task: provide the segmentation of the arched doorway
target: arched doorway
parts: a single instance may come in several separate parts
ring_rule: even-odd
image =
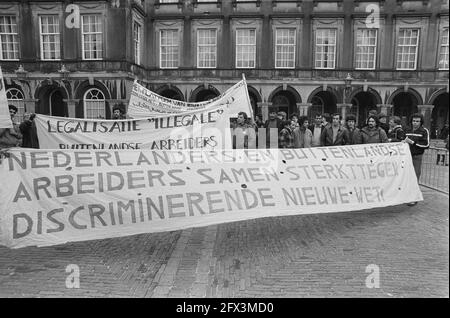
[[[325,113],[331,114],[337,112],[337,100],[336,95],[329,91],[325,91],[321,90],[311,95],[309,101],[312,105],[310,111],[309,118],[313,118],[317,115],[321,115]]]
[[[49,95],[49,112],[51,116],[56,116],[63,117],[67,116],[66,109],[65,105],[63,100],[64,98],[60,90],[53,90]]]
[[[176,100],[180,101],[184,101],[184,98],[182,93],[177,88],[171,87],[167,87],[167,86],[158,90],[157,93],[158,94],[162,96],[167,98]]]
[[[63,100],[68,98],[66,90],[57,83],[53,81],[48,81],[47,84],[42,86],[37,90],[35,95],[38,100],[37,105],[36,112],[41,114],[48,115],[64,117],[68,116],[67,103]]]
[[[442,138],[441,133],[445,125],[448,127],[449,121],[449,93],[444,92],[439,95],[434,99],[433,103],[434,107],[432,111],[431,118],[431,132],[432,138]]]
[[[197,93],[195,100],[195,102],[200,102],[207,101],[213,99],[218,96],[220,95],[215,92],[216,91],[209,89],[205,89],[207,90],[203,90]]]
[[[288,118],[293,114],[298,112],[297,107],[297,103],[301,103],[301,99],[299,93],[293,88],[288,86],[283,89],[283,87],[279,87],[273,91],[271,95],[269,96],[269,100],[273,105],[269,108],[269,112],[273,111],[277,112],[281,112],[281,111],[286,113]]]
[[[418,112],[418,108],[419,102],[418,98],[410,92],[400,92],[393,97],[392,102],[394,111],[393,112],[393,116],[399,116],[402,120],[402,125],[409,126],[409,120],[411,115]]]
[[[361,125],[365,123],[369,113],[372,110],[377,109],[377,105],[382,103],[377,101],[377,97],[372,93],[368,91],[366,92],[362,91],[355,94],[351,100],[352,106],[349,113],[355,115],[357,120],[357,125]]]

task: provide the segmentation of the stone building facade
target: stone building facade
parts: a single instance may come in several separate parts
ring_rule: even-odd
[[[112,107],[117,104],[127,105],[132,83],[136,79],[152,90],[166,97],[193,102],[207,100],[223,92],[245,75],[254,112],[266,119],[271,109],[313,117],[316,113],[356,114],[359,122],[363,122],[369,110],[375,109],[384,114],[401,116],[405,123],[412,112],[421,112],[426,117],[426,126],[438,130],[448,121],[449,65],[449,0],[404,1],[400,0],[373,1],[355,0],[262,0],[250,1],[228,0],[169,0],[35,1],[0,1],[0,63],[4,74],[9,102],[18,106],[21,112],[34,112],[59,116],[95,118],[99,117],[110,118]]]

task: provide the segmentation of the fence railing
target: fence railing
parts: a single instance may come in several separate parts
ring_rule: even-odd
[[[419,182],[421,185],[449,194],[449,152],[446,148],[431,147],[426,150],[423,156],[422,163],[421,176]]]

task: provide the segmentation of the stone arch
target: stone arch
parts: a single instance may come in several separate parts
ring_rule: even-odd
[[[201,85],[192,91],[189,101],[192,102],[198,102],[205,101],[211,99],[220,95],[220,93],[218,89],[213,86],[213,85],[210,84],[205,87],[205,85]]]
[[[331,114],[337,112],[337,101],[339,97],[339,93],[331,87],[327,87],[326,90],[323,90],[323,87],[318,87],[310,93],[307,102],[312,104],[309,113],[309,117],[313,118],[317,115],[326,113]]]
[[[406,91],[402,88],[395,90],[389,97],[386,103],[387,104],[393,104],[393,101],[396,96],[402,93],[409,93],[413,96],[414,96],[417,101],[417,105],[422,105],[423,103],[423,99],[420,93],[416,91],[416,90],[412,88],[408,88],[408,90]]]
[[[165,84],[155,90],[156,93],[164,97],[181,101],[185,101],[185,98],[183,94],[180,89],[175,86],[169,84]]]
[[[378,91],[370,87],[368,87],[366,92],[372,94],[374,97],[377,105],[378,104],[383,104],[381,95],[378,92]],[[364,92],[364,88],[362,86],[353,90],[349,96],[349,100],[351,101],[358,93]]]
[[[107,87],[102,83],[100,81],[94,80],[93,85],[90,84],[88,80],[80,82],[76,88],[75,93],[75,97],[78,101],[75,111],[75,117],[80,118],[85,118],[84,109],[84,97],[87,91],[93,88],[100,90],[103,94],[105,99],[105,115],[106,119],[111,119],[111,109],[109,100],[111,99],[111,94]]]
[[[251,86],[247,86],[248,91],[250,99],[251,107],[252,105],[254,115],[257,115],[258,113],[258,109],[257,104],[261,102],[262,102],[262,98],[259,92],[255,88]]]
[[[67,117],[68,115],[67,103],[63,100],[69,99],[69,93],[66,87],[59,82],[51,79],[46,79],[40,83],[37,87],[34,95],[37,100],[36,113],[46,114],[54,116]]]
[[[447,88],[441,88],[432,93],[428,100],[427,105],[433,105],[435,101],[441,94],[448,93]]]
[[[368,116],[370,110],[376,110],[378,104],[382,104],[382,98],[376,90],[369,87],[365,92],[363,87],[359,87],[352,91],[349,97],[349,100],[352,105],[348,113],[356,116],[357,121],[357,125],[362,125],[366,120]]]
[[[282,91],[286,91],[292,94],[295,99],[295,103],[301,103],[302,101],[300,94],[298,93],[296,89],[289,85],[287,85],[285,90],[282,85],[273,90],[269,96],[268,101],[271,101],[276,94]]]

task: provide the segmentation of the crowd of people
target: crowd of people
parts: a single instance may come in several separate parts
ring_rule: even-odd
[[[340,113],[328,114],[319,114],[314,117],[314,122],[310,124],[309,117],[292,114],[288,120],[285,112],[277,112],[271,111],[269,115],[269,119],[263,123],[258,115],[253,122],[244,112],[239,113],[237,122],[234,127],[234,148],[255,148],[258,144],[257,138],[262,136],[257,131],[264,127],[266,140],[266,148],[303,148],[329,146],[335,146],[397,142],[404,142],[409,144],[414,168],[417,178],[420,178],[423,153],[430,146],[430,136],[428,130],[423,126],[424,120],[422,114],[416,113],[411,116],[408,127],[402,127],[401,118],[397,116],[388,117],[382,114],[378,114],[374,111],[369,112],[366,122],[361,126],[357,128],[355,115],[349,114],[344,121]],[[272,139],[278,136],[277,143]],[[245,138],[235,138],[240,135]],[[236,133],[240,129],[242,133]],[[418,203],[414,201],[411,205]]]

